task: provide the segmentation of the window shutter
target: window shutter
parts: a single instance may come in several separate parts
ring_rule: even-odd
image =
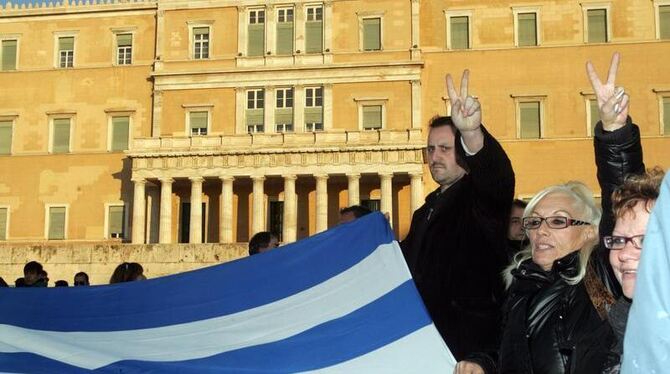
[[[53,119],[53,136],[52,153],[66,153],[70,151],[70,119]]]
[[[307,21],[306,24],[306,53],[318,53],[322,52],[323,48],[323,21]]]
[[[264,122],[264,109],[248,109],[246,112],[246,124],[249,125],[262,125]]]
[[[589,100],[590,110],[590,118],[591,134],[594,135],[595,133],[595,128],[597,124],[600,119],[599,114],[599,110],[598,103],[596,99],[591,99],[593,100]]]
[[[5,154],[11,154],[12,134],[12,121],[0,121],[0,155]]]
[[[247,54],[250,56],[264,56],[264,44],[265,40],[264,36],[265,30],[265,26],[262,22],[261,24],[250,24],[248,27],[248,47]]]
[[[292,108],[289,108],[285,109],[276,109],[275,112],[275,123],[278,124],[293,124],[293,110]]]
[[[6,208],[0,208],[0,240],[6,240],[7,238],[7,221],[8,209]]]
[[[373,106],[363,106],[362,111],[363,109],[363,129],[381,129],[382,125],[382,105],[375,105]]]
[[[293,53],[293,22],[282,22],[277,24],[277,54],[282,55],[289,55]]]
[[[469,49],[469,32],[468,27],[469,17],[465,16],[460,16],[456,17],[450,17],[451,45],[451,49]]]
[[[193,35],[205,35],[209,34],[209,27],[197,27],[193,28]]]
[[[132,34],[118,34],[117,37],[117,45],[120,47],[128,46],[132,46]]]
[[[587,11],[588,25],[588,43],[602,43],[607,42],[607,16],[606,9],[593,9]]]
[[[381,50],[381,18],[369,18],[367,19],[363,19],[363,24],[364,42],[363,46],[364,50]]]
[[[51,207],[49,211],[49,222],[48,239],[65,239],[65,207]]]
[[[519,46],[537,46],[537,24],[536,13],[519,13],[518,16],[518,42]]]
[[[190,121],[190,128],[193,129],[207,129],[208,116],[208,112],[204,111],[200,111],[196,112],[191,112],[189,113]]]
[[[16,70],[16,63],[17,41],[15,40],[2,40],[2,58],[1,67],[2,71]]]
[[[524,103],[519,103],[520,127],[521,138],[528,139],[540,139],[540,102],[522,102]]]
[[[112,237],[112,234],[121,234],[121,238],[123,236],[124,206],[110,206],[109,208],[108,225],[109,223],[108,231],[109,237]]]
[[[304,116],[305,122],[306,123],[322,123],[323,121],[323,117],[322,108],[320,107],[312,107],[308,108],[305,108]]]
[[[61,51],[70,50],[74,50],[74,37],[60,37],[59,40],[59,50]]]
[[[129,127],[129,117],[112,117],[112,138],[111,151],[120,151],[128,149]]]
[[[670,5],[665,5],[663,6],[659,6],[659,23],[660,39],[670,39]]]
[[[664,135],[670,135],[670,97],[667,97],[663,98],[663,111],[664,111],[663,115]]]

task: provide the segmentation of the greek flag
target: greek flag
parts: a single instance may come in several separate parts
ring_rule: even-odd
[[[646,231],[641,258],[637,273],[634,298],[629,315],[625,334],[622,373],[643,373],[656,374],[667,373],[670,367],[670,172],[664,178],[659,197],[653,209]]]
[[[256,256],[198,270],[144,281],[102,286],[40,289],[19,288],[0,290],[0,372],[67,373],[92,372],[115,373],[263,373],[282,372],[364,373],[451,373],[456,362],[433,324],[414,285],[400,250],[384,217],[375,213],[317,235]]]

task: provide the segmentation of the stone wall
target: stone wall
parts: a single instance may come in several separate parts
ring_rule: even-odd
[[[139,245],[99,242],[79,242],[77,243],[50,243],[14,244],[10,243],[0,244],[0,275],[8,284],[13,284],[16,279],[23,276],[23,266],[30,261],[39,261],[48,273],[50,287],[57,280],[64,279],[72,286],[74,274],[80,271],[88,272],[92,285],[107,284],[115,267],[122,262],[139,262],[143,267],[148,279],[187,271],[230,261],[247,255],[247,243],[227,244],[154,244]]]

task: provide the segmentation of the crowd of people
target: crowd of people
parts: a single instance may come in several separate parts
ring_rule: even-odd
[[[426,154],[432,178],[439,186],[413,215],[409,231],[400,246],[417,288],[437,329],[458,362],[455,374],[509,373],[619,373],[624,346],[623,341],[628,314],[633,300],[637,270],[650,213],[656,201],[664,174],[661,168],[645,169],[639,130],[628,114],[630,98],[623,88],[615,85],[620,56],[614,53],[606,81],[601,81],[593,65],[587,61],[586,70],[597,100],[600,120],[594,131],[594,147],[598,181],[601,189],[601,207],[596,204],[593,194],[585,184],[575,181],[548,186],[527,202],[514,199],[515,177],[511,162],[500,144],[482,125],[482,111],[478,99],[468,93],[469,71],[464,71],[458,91],[451,75],[447,75],[447,89],[452,115],[430,120]],[[16,280],[16,287],[47,287],[48,277],[41,264],[33,261],[25,265],[24,277]],[[272,250],[279,245],[278,234],[260,231],[249,241],[249,256]],[[114,283],[146,279],[141,264],[124,262],[116,268],[110,279]],[[371,212],[361,205],[340,210],[340,223],[345,224]],[[88,274],[81,272],[74,276],[74,286],[89,285]],[[67,281],[58,280],[56,286],[68,286]]]

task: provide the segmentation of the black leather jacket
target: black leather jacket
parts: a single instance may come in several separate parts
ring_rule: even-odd
[[[609,347],[615,338],[609,324],[601,319],[593,306],[582,281],[572,286],[563,278],[575,276],[579,270],[579,252],[574,252],[555,261],[550,272],[544,271],[529,259],[512,271],[514,279],[509,291],[509,296],[505,306],[505,319],[502,342],[500,347],[498,369],[500,373],[541,373],[545,374],[584,373],[600,373],[608,356]]]

